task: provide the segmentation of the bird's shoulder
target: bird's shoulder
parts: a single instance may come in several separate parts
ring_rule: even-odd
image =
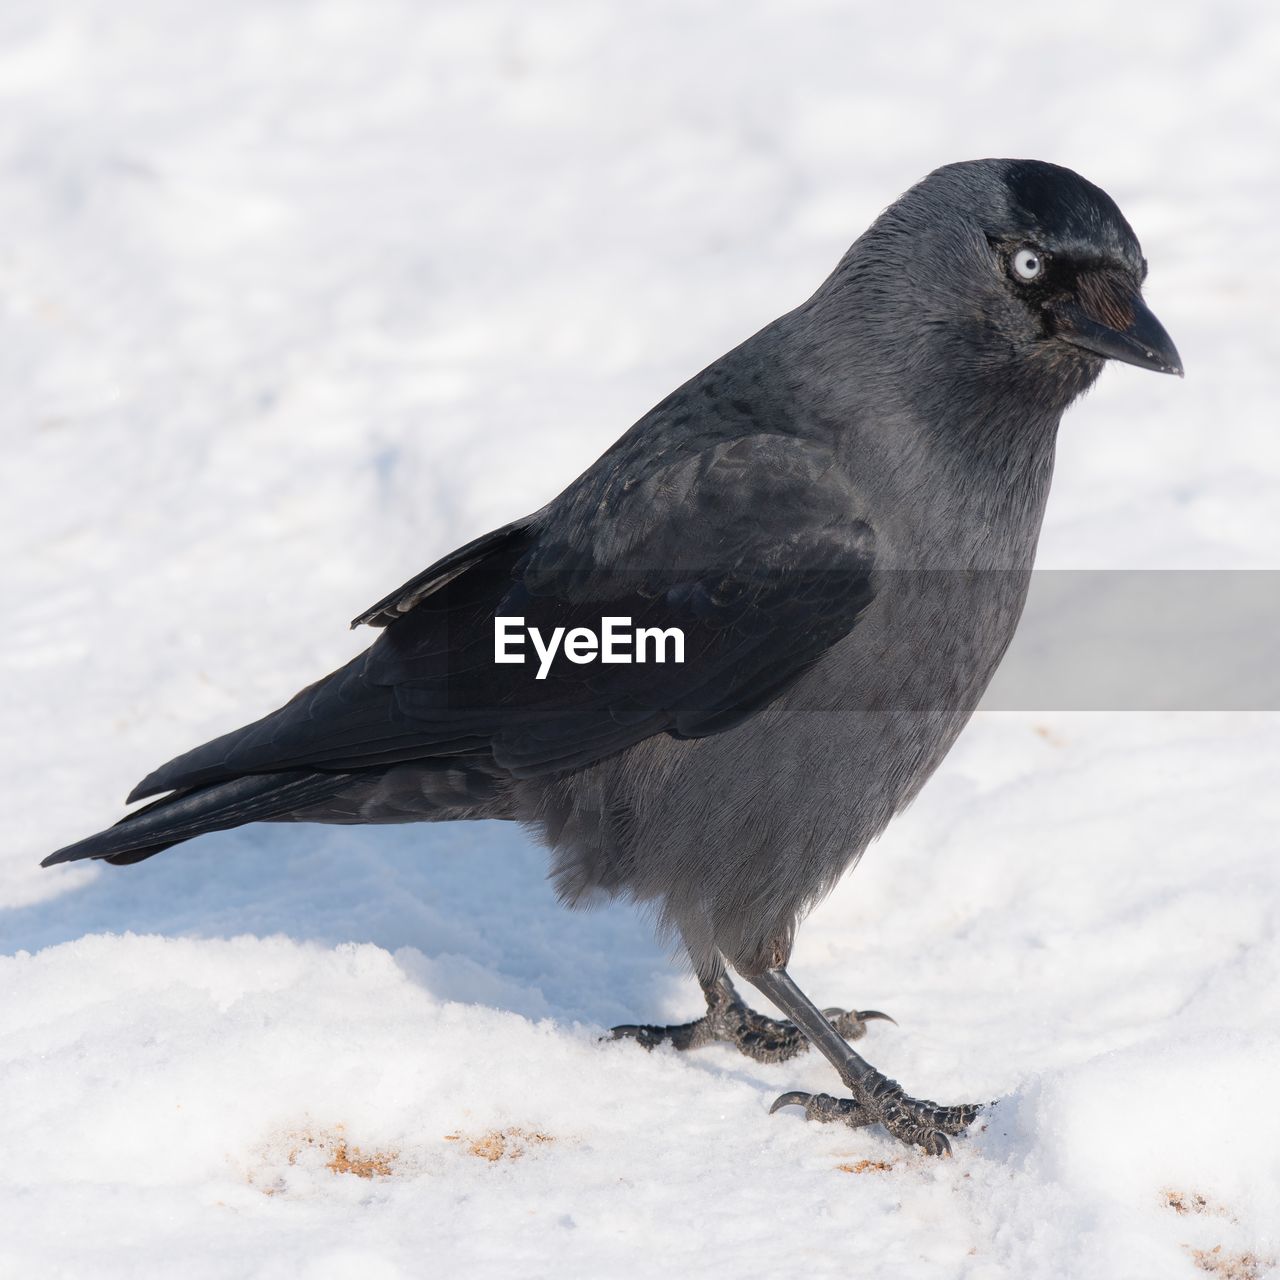
[[[720,567],[736,550],[785,555],[788,548],[815,537],[834,543],[848,538],[865,554],[872,507],[857,478],[841,458],[830,424],[812,420],[811,407],[796,392],[772,332],[765,331],[698,374],[659,403],[538,514],[538,546],[583,561]]]
[[[698,449],[678,448],[625,459],[586,475],[548,507],[539,523],[539,558],[558,551],[583,563],[651,563],[693,569],[721,564],[737,550],[774,548],[778,554],[810,537],[865,539],[869,527],[866,505],[856,483],[828,445],[765,431],[753,431],[708,442]]]

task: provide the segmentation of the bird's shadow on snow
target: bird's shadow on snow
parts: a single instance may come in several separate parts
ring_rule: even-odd
[[[597,1024],[650,1020],[684,1010],[693,1017],[701,1003],[693,982],[674,967],[643,915],[624,902],[587,911],[565,911],[547,877],[547,854],[516,826],[488,822],[445,826],[346,829],[313,826],[255,827],[211,835],[128,868],[101,866],[91,881],[38,903],[0,911],[0,952],[33,951],[100,931],[219,937],[280,934],[319,943],[369,942],[393,951],[407,973],[439,998],[481,1003],[529,1016]]]

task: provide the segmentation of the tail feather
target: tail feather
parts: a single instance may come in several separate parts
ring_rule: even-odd
[[[88,858],[102,859],[118,865],[131,864],[198,835],[279,817],[329,797],[350,781],[351,773],[322,773],[310,770],[296,770],[277,773],[247,775],[224,782],[176,791],[130,814],[106,830],[58,850],[43,860],[42,867]]]

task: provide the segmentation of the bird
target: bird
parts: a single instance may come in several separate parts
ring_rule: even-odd
[[[915,1098],[853,1049],[881,1012],[818,1008],[787,971],[799,923],[923,787],[970,718],[1012,639],[1022,610],[1047,501],[1060,419],[1111,360],[1181,377],[1179,352],[1141,296],[1148,262],[1115,200],[1073,170],[1036,159],[984,159],[945,164],[911,187],[872,221],[813,295],[668,394],[547,505],[457,548],[353,620],[380,632],[369,648],[265,717],[185,753],[146,776],[128,800],[150,800],[109,828],[49,855],[43,866],[89,858],[130,865],[200,835],[253,822],[383,823],[493,819],[519,822],[548,848],[556,892],[569,907],[620,897],[646,907],[701,983],[708,1011],[687,1025],[620,1025],[612,1036],[683,1049],[725,1041],[758,1061],[779,1062],[816,1047],[844,1085],[839,1094],[787,1091],[771,1109],[798,1104],[808,1120],[880,1127],[904,1145],[943,1156],[981,1108]],[[733,975],[760,991],[785,1017],[765,1017],[741,997]]]

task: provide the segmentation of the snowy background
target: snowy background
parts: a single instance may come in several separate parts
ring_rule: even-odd
[[[114,819],[131,784],[170,755],[260,714],[367,643],[346,620],[456,543],[541,504],[670,388],[811,291],[878,210],[936,164],[981,155],[1033,155],[1074,166],[1118,198],[1152,262],[1148,297],[1186,359],[1186,382],[1115,367],[1066,421],[1040,563],[1075,568],[1280,568],[1276,202],[1280,194],[1280,10],[1266,5],[681,3],[5,0],[0,9],[0,375],[3,379],[0,926],[0,1276],[418,1276],[1261,1277],[1280,1263],[1280,718],[1272,714],[983,712],[921,798],[801,931],[793,972],[818,1001],[889,1010],[864,1044],[874,1063],[926,1097],[1001,1100],[948,1162],[766,1108],[780,1089],[832,1086],[820,1060],[760,1067],[721,1047],[685,1057],[596,1040],[610,1023],[694,1016],[699,994],[628,907],[571,915],[555,906],[538,848],[499,825],[367,830],[259,827],[209,838],[136,867],[37,868],[41,855]]]

